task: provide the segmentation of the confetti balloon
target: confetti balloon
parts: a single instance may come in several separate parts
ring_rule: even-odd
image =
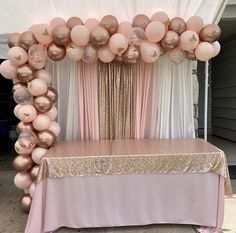
[[[21,147],[28,149],[34,148],[36,146],[37,142],[37,138],[36,134],[32,131],[25,131],[21,133],[20,134],[18,138],[18,142]]]
[[[33,97],[27,88],[22,86],[22,87],[17,88],[14,92],[13,95],[14,101],[18,104],[24,105],[25,104],[29,104],[33,102]]]
[[[26,131],[32,131],[34,130],[32,125],[31,123],[27,123],[20,121],[16,126],[16,130],[17,134],[19,134]]]
[[[32,65],[32,67],[38,70],[44,68],[46,64],[47,58],[47,52],[46,48],[41,45],[35,45],[31,46],[28,52],[29,62],[30,65]]]
[[[140,46],[143,40],[144,41],[146,37],[145,35],[145,31],[142,28],[136,27],[135,28],[131,28],[127,33],[128,43],[131,45]]]
[[[14,146],[15,150],[18,154],[30,155],[32,152],[34,148],[29,148],[31,149],[24,148],[20,145],[18,141],[16,141]]]

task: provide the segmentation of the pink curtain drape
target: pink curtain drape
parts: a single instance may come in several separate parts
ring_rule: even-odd
[[[134,119],[133,117],[134,125],[134,138],[137,139],[143,139],[145,135],[145,127],[147,119],[149,121],[147,118],[149,118],[149,114],[147,113],[148,97],[149,92],[150,88],[150,84],[152,80],[153,76],[153,64],[144,63],[143,61],[139,61],[137,65],[134,68]]]
[[[98,67],[97,63],[91,64],[87,64],[83,62],[78,62],[78,112],[79,132],[81,140],[99,140],[99,128],[98,107]]]

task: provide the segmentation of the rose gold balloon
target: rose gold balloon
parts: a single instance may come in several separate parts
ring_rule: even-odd
[[[101,26],[106,29],[109,33],[111,36],[112,34],[113,36],[114,32],[115,34],[118,28],[118,20],[113,16],[111,15],[107,15],[105,16],[101,19],[100,26]]]
[[[7,42],[8,42],[9,49],[10,48],[15,46],[19,46],[19,43],[20,33],[12,33],[9,37]]]
[[[47,51],[45,47],[39,44],[31,46],[28,52],[28,56],[29,58],[28,60],[29,64],[33,67],[38,70],[44,68],[46,64],[47,56]]]
[[[13,95],[13,97],[16,103],[19,104],[23,105],[25,104],[29,104],[33,102],[33,98],[28,89],[27,88],[22,86],[22,87],[17,88],[14,92]]]
[[[70,30],[67,26],[63,25],[59,25],[55,27],[52,32],[52,37],[55,43],[55,44],[60,45],[66,45],[70,43]]]
[[[52,147],[56,141],[56,137],[54,133],[48,130],[43,130],[45,131],[42,131],[37,134],[38,140],[38,145],[39,147],[48,148]]]
[[[133,20],[133,27],[138,27],[143,29],[144,31],[146,27],[150,22],[150,21],[149,17],[143,14],[138,14],[140,15],[136,15]]]
[[[44,113],[48,111],[52,108],[53,102],[45,95],[41,95],[43,96],[39,96],[34,99],[34,106],[37,110],[38,111]]]
[[[177,64],[178,64],[182,63],[185,59],[185,52],[179,48],[178,47],[172,50],[167,53],[168,55],[168,57],[172,63]]]
[[[33,163],[33,161],[30,155],[19,155],[16,157],[15,158],[12,163],[13,167],[16,171],[21,172],[26,171],[32,167]]]
[[[181,18],[180,17],[176,17],[172,19],[171,19],[169,23],[169,30],[176,32],[178,35],[182,34],[186,29],[186,25],[185,21]]]
[[[130,45],[134,45],[139,46],[141,45],[142,41],[144,41],[146,36],[145,33],[145,31],[141,28],[137,27],[133,27],[135,28],[131,28],[127,33],[127,36],[128,42]]]
[[[31,207],[32,201],[32,199],[30,195],[28,194],[24,194],[20,200],[20,208],[23,212],[28,213],[29,213]]]
[[[32,180],[35,180],[37,177],[39,170],[39,165],[36,165],[32,167],[29,172]]]
[[[51,60],[55,61],[59,61],[63,59],[64,59],[65,55],[66,55],[66,51],[65,47],[57,45],[53,43],[51,43],[48,47],[48,56]]]
[[[34,35],[31,31],[26,31],[24,32],[20,35],[19,42],[19,46],[20,46],[26,50],[27,52],[31,46],[38,43]]]
[[[200,32],[199,37],[200,35],[200,40],[206,42],[213,42],[217,40],[218,40],[221,34],[221,30],[219,26],[215,24],[209,24],[205,26]]]
[[[28,149],[34,148],[36,146],[37,142],[37,138],[36,134],[32,131],[25,131],[21,133],[20,134],[18,138],[18,142],[21,147]]]
[[[120,33],[126,36],[127,36],[128,31],[132,28],[132,24],[131,23],[127,21],[124,21],[120,23],[117,30],[117,33]]]
[[[108,43],[110,36],[109,37],[109,32],[105,29],[102,27],[99,26],[97,27],[91,31],[90,37],[91,41],[94,45],[98,47],[104,45],[106,45]]]
[[[52,107],[49,111],[45,113],[48,117],[49,115],[49,117],[51,120],[55,120],[57,116],[57,108],[54,106],[52,106]]]
[[[33,80],[34,78],[34,74],[35,70],[34,69],[31,65],[27,64],[25,64],[21,66],[17,69],[17,77],[20,81],[25,83]]]
[[[36,71],[34,75],[36,79],[41,79],[47,83],[48,84],[50,84],[52,81],[52,75],[49,71],[45,69],[41,69],[41,70]]]
[[[140,51],[138,47],[137,46],[129,45],[129,46],[126,51],[122,54],[122,56],[124,63],[129,64],[133,64],[137,63],[137,62],[140,57]]]
[[[51,87],[48,87],[48,90],[46,94],[45,95],[54,103],[57,101],[58,97],[58,95],[57,90]]]
[[[32,131],[34,130],[33,127],[31,123],[27,123],[20,121],[16,126],[16,130],[17,134],[19,134],[25,131]]]
[[[190,30],[194,31],[199,34],[199,33],[203,27],[204,25],[203,19],[199,16],[193,16],[189,18],[186,23],[187,30]]]
[[[80,18],[76,17],[72,17],[68,19],[66,25],[69,29],[72,29],[74,26],[79,25],[83,25],[83,22]]]
[[[176,32],[172,31],[167,31],[164,37],[161,42],[161,44],[162,48],[166,50],[167,51],[171,50],[177,47],[179,43],[180,39],[178,34]]]
[[[23,88],[21,87],[26,88],[26,83],[21,82],[17,82],[19,83],[14,84],[12,90],[13,94],[18,88]]]
[[[98,54],[97,49],[94,45],[90,44],[89,44],[84,48],[84,52],[82,60],[86,63],[90,63],[89,64],[96,62],[98,58]]]
[[[195,55],[195,51],[194,50],[192,51],[185,51],[185,55],[187,59],[192,60],[197,60],[196,56]]]

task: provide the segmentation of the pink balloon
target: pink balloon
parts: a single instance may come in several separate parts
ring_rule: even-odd
[[[145,32],[142,28],[136,27],[132,28],[127,32],[128,43],[131,45],[140,46],[142,42],[143,40],[144,42],[146,35],[145,37]]]
[[[84,24],[89,31],[91,31],[98,26],[99,26],[100,22],[95,18],[90,18],[86,20]]]
[[[160,56],[160,52],[161,54],[160,48],[157,44],[146,41],[144,43],[143,41],[140,47],[141,57],[144,62],[148,63],[152,63],[156,61]]]
[[[169,17],[166,13],[162,11],[157,11],[159,12],[154,13],[151,18],[151,21],[158,21],[162,23],[166,26],[167,25],[169,21]]]
[[[51,121],[49,117],[50,116],[48,116],[44,114],[40,114],[33,120],[33,124],[32,122],[34,128],[39,131],[46,130],[50,127]]]
[[[44,80],[40,79],[35,79],[31,81],[28,86],[28,89],[31,94],[31,95],[36,96],[42,95],[46,93],[47,91],[47,84]]]
[[[17,173],[14,179],[14,183],[17,188],[24,190],[24,189],[28,189],[33,182],[33,180],[31,178],[29,173],[27,172],[20,172],[18,173]]]
[[[19,66],[25,64],[27,62],[28,58],[27,52],[22,48],[18,46],[13,46],[15,47],[10,48],[8,52],[8,58],[15,66]]]
[[[221,46],[219,42],[218,41],[214,41],[216,42],[211,43],[214,49],[214,53],[213,57],[217,56],[219,53],[221,49]]]
[[[213,45],[211,43],[207,42],[201,42],[197,47],[195,51],[196,58],[201,61],[206,61],[213,57],[215,52],[214,49]]]
[[[120,33],[126,36],[127,36],[128,31],[132,28],[132,24],[131,23],[127,21],[125,21],[121,22],[118,26],[117,33]]]
[[[50,21],[48,29],[50,34],[51,34],[52,31],[56,26],[61,25],[66,25],[66,21],[62,18],[60,17],[56,17],[54,18]]]
[[[14,108],[14,114],[18,119],[18,113],[19,109],[24,105],[18,104],[17,104]]]
[[[37,164],[40,164],[42,158],[46,153],[48,150],[48,149],[40,147],[38,147],[34,149],[31,156],[32,156],[32,160]]]
[[[185,59],[185,55],[184,51],[177,47],[178,48],[176,48],[172,50],[167,53],[169,60],[173,63],[177,65],[178,64],[182,63]]]
[[[111,36],[109,43],[109,47],[112,53],[119,55],[122,55],[120,54],[124,53],[128,46],[128,41],[126,37],[124,35],[120,33],[115,33],[115,34]]]
[[[35,106],[29,105],[22,105],[24,106],[20,107],[17,113],[18,117],[21,121],[25,122],[25,123],[33,121],[36,117],[37,116],[37,112],[35,108],[33,107]]]
[[[33,66],[34,68],[38,70],[44,68],[46,64],[47,56],[47,52],[46,48],[41,45],[37,44],[32,46],[31,46],[28,52],[29,62],[29,64]]]
[[[57,137],[59,135],[61,130],[60,126],[57,122],[53,121],[52,121],[49,127],[50,132],[51,130]]]
[[[47,24],[39,24],[35,25],[32,25],[34,26],[30,29],[32,30],[28,29],[33,32],[36,39],[39,43],[44,44],[48,44],[52,42],[53,40],[53,39],[50,32],[49,27]]]
[[[115,56],[115,54],[110,51],[112,50],[110,50],[108,45],[107,45],[100,47],[98,50],[98,56],[101,61],[105,63],[108,63],[114,60]]]
[[[3,77],[7,79],[12,79],[16,78],[17,67],[9,60],[6,60],[2,62],[0,66],[0,72]]]
[[[157,21],[152,21],[154,22],[150,22],[147,26],[145,30],[146,38],[151,42],[159,42],[164,37],[165,33],[165,28],[163,24]]]
[[[32,198],[33,198],[34,193],[35,191],[35,187],[36,189],[35,183],[32,183],[29,188],[29,193]]]
[[[90,33],[86,26],[80,25],[78,25],[74,27],[71,31],[71,39],[75,45],[79,46],[83,46],[87,44],[88,44],[88,43],[90,39]]]
[[[180,46],[183,50],[187,51],[191,51],[195,49],[198,46],[199,42],[199,37],[197,33],[193,31],[187,31],[183,32],[180,36]]]
[[[37,73],[36,71],[34,75],[36,79],[40,79],[44,81],[49,85],[52,81],[52,75],[49,71],[45,69],[40,69],[42,70],[38,70]]]
[[[45,113],[48,117],[49,115],[49,117],[52,121],[56,119],[57,115],[58,111],[57,113],[57,109],[54,105],[50,110]]]
[[[79,47],[72,43],[71,42],[68,46],[67,44],[66,51],[66,52],[69,58],[74,61],[78,61],[82,59],[84,53],[84,49],[83,47]]]
[[[30,155],[32,152],[34,148],[34,147],[27,149],[29,148],[25,148],[20,145],[18,140],[17,140],[14,147],[15,147],[15,151],[19,154]]]
[[[186,23],[187,30],[195,31],[195,32],[199,34],[199,33],[203,27],[204,25],[204,23],[201,17],[199,16],[193,16],[189,18]]]

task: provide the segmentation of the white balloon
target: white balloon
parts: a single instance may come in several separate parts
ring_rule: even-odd
[[[60,126],[57,122],[53,121],[52,121],[50,125],[49,130],[52,131],[57,137],[59,135],[61,128],[60,130]]]
[[[57,113],[57,109],[54,105],[49,111],[45,113],[48,117],[49,115],[49,117],[52,121],[56,119],[57,115],[58,111]]]
[[[32,198],[33,198],[33,197],[35,190],[36,187],[34,182],[30,185],[29,189],[29,193]]]

